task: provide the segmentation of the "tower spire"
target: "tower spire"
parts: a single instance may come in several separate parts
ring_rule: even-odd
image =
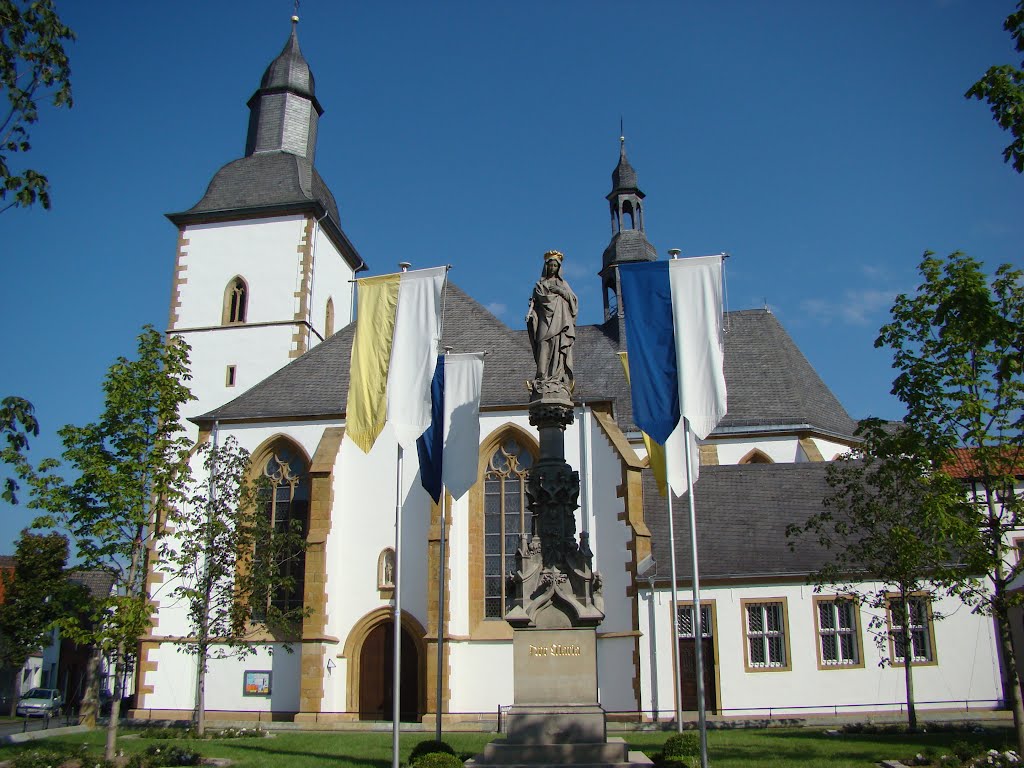
[[[249,156],[261,152],[283,151],[303,157],[313,163],[316,145],[318,121],[323,111],[315,95],[315,81],[309,66],[301,52],[297,36],[298,6],[296,1],[295,13],[291,18],[291,32],[282,51],[267,68],[262,78],[260,86],[249,100],[250,116],[245,155]]]
[[[653,261],[657,259],[657,252],[647,239],[645,233],[644,208],[644,193],[639,189],[637,174],[627,157],[622,117],[620,117],[620,149],[618,162],[612,173],[612,191],[605,197],[609,202],[611,218],[612,238],[603,255],[603,264],[601,272],[605,315],[606,319],[616,315],[621,316],[621,297],[616,266],[623,263],[641,261]]]

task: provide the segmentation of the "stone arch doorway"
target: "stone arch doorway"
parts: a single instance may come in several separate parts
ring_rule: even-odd
[[[389,620],[376,625],[368,634],[362,646],[359,659],[359,720],[391,720],[393,713],[393,650],[394,642],[393,621]],[[420,663],[415,643],[406,628],[402,629],[401,666],[400,721],[410,722],[419,720],[418,702],[419,698],[418,671]]]
[[[393,662],[394,626],[391,608],[380,608],[363,618],[352,631],[346,644],[345,655],[349,660],[347,709],[358,714],[359,720],[376,720],[391,721],[393,712]],[[400,721],[418,722],[425,711],[426,691],[426,649],[424,640],[425,630],[414,617],[402,613]]]

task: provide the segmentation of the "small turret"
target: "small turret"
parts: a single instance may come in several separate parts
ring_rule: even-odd
[[[618,163],[612,173],[612,190],[607,196],[610,205],[612,238],[603,255],[601,272],[605,319],[621,315],[621,297],[616,266],[622,263],[657,260],[657,252],[645,236],[643,202],[645,195],[638,187],[637,174],[627,158],[624,136],[620,136],[620,154]]]

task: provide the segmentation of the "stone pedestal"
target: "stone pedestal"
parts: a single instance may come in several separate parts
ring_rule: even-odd
[[[506,717],[506,738],[490,742],[483,753],[466,763],[467,768],[490,766],[539,768],[545,766],[603,767],[650,766],[652,762],[641,752],[629,752],[623,739],[607,738],[606,715],[598,700],[596,628],[604,617],[600,575],[592,569],[592,554],[585,531],[576,536],[575,511],[578,507],[579,477],[564,460],[564,429],[574,418],[567,391],[554,395],[535,385],[529,420],[540,432],[541,456],[529,473],[527,494],[531,517],[531,532],[522,536],[516,559],[516,570],[509,579],[515,595],[515,605],[504,617],[513,626],[514,702]]]

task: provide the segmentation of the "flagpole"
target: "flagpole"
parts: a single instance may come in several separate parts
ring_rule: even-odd
[[[393,729],[393,749],[392,768],[399,768],[400,701],[401,681],[401,595],[400,587],[401,559],[402,486],[404,453],[402,446],[398,443],[397,457],[396,508],[395,537],[394,600],[393,663],[393,705],[392,709]]]
[[[446,585],[444,576],[445,570],[446,546],[446,510],[445,485],[442,479],[440,491],[440,531],[438,577],[439,586],[438,593],[437,650],[435,701],[436,715],[435,737],[436,741],[442,741],[442,706],[443,684],[442,678]],[[452,347],[446,346],[444,350],[445,358],[450,354]],[[442,423],[442,444],[443,440],[444,428]]]
[[[700,737],[700,748],[701,768],[708,767],[703,655],[703,637],[700,595],[700,590],[694,492],[692,477],[690,425],[688,419],[684,418],[684,454],[685,458],[688,496],[692,572],[692,592],[694,617],[693,624],[695,639],[695,670],[698,713],[698,725]]]
[[[442,705],[443,683],[442,677],[446,586],[444,577],[446,550],[446,510],[445,487],[442,482],[440,498],[440,534],[438,574],[439,578],[438,604],[437,643],[436,698],[436,718],[435,737],[436,741],[442,741]]]
[[[682,712],[682,698],[678,644],[678,609],[677,568],[676,560],[672,497],[674,493],[669,485],[667,489],[669,542],[671,578],[671,606],[672,612],[671,631],[675,708],[675,715],[678,733],[683,731]]]

